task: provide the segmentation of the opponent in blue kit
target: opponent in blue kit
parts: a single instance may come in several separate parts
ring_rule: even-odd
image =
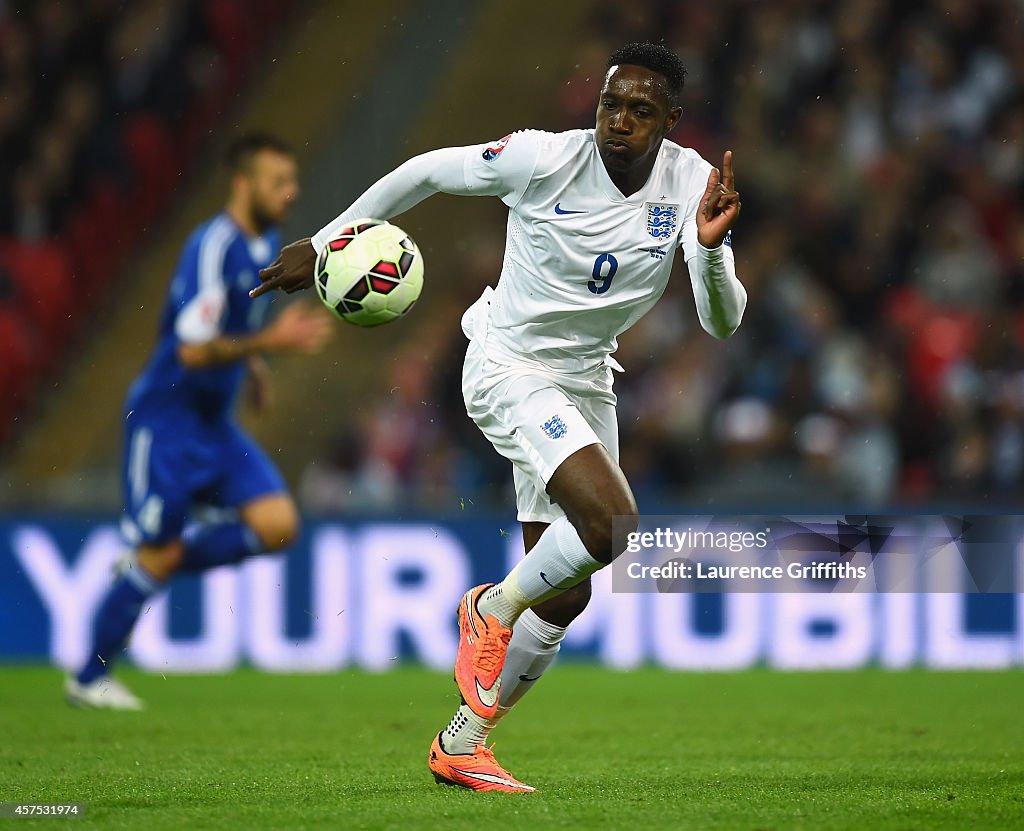
[[[124,504],[123,533],[134,550],[100,607],[88,660],[76,675],[66,679],[65,694],[72,704],[113,709],[140,709],[141,701],[109,674],[146,600],[178,571],[195,572],[239,561],[248,556],[287,548],[298,531],[298,513],[278,471],[262,449],[235,422],[232,410],[247,370],[253,379],[257,407],[266,400],[267,371],[261,355],[270,352],[318,352],[330,334],[330,322],[324,312],[293,303],[268,325],[268,303],[251,301],[247,293],[259,283],[258,273],[278,256],[279,236],[275,228],[286,216],[298,194],[297,167],[291,151],[277,137],[250,133],[234,141],[227,155],[232,179],[226,210],[199,226],[188,239],[171,282],[154,354],[129,391],[125,407]],[[232,509],[229,519],[189,523],[191,509],[198,504]]]

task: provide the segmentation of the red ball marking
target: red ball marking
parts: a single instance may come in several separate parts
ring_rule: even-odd
[[[398,284],[395,282],[386,278],[371,274],[370,277],[370,282],[373,290],[382,294],[389,294]]]
[[[392,277],[397,279],[400,275],[397,265],[393,262],[384,260],[381,260],[370,270],[381,275]]]

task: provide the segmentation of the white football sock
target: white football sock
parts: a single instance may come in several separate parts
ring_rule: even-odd
[[[502,671],[498,716],[499,718],[519,701],[554,661],[560,649],[560,644],[568,629],[546,621],[539,617],[533,609],[527,609],[516,622]]]
[[[460,706],[442,736],[442,746],[446,752],[454,754],[472,754],[479,745],[485,742],[490,732],[502,718],[537,681],[555,659],[567,629],[543,620],[529,609],[520,616],[514,627],[501,677],[500,703],[496,715],[489,719],[481,718],[464,704]]]
[[[503,626],[510,627],[525,610],[576,585],[605,565],[590,555],[576,530],[566,517],[562,517],[550,525],[524,559],[519,562],[502,582],[484,592],[477,604],[481,614],[495,616]]]
[[[477,746],[484,742],[489,732],[488,719],[483,719],[477,715],[465,704],[462,703],[441,735],[441,746],[446,753],[453,754],[473,754]]]

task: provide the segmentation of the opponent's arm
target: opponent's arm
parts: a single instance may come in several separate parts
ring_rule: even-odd
[[[273,398],[272,372],[264,354],[260,353],[249,357],[246,362],[248,370],[246,388],[246,401],[254,413],[261,415],[269,411]]]
[[[734,256],[730,246],[725,245],[725,239],[740,212],[741,204],[735,186],[731,151],[725,151],[721,175],[716,167],[709,174],[707,186],[697,211],[697,253],[687,263],[699,318],[704,329],[716,337],[725,338],[734,333],[740,324],[747,300],[746,291],[736,276]]]
[[[235,337],[220,335],[198,342],[180,341],[177,348],[179,360],[186,369],[197,370],[243,360],[252,356],[272,352],[298,352],[308,354],[319,352],[332,333],[332,328],[328,317],[319,309],[311,309],[299,304],[293,304],[285,308],[273,322],[260,331],[251,335]]]

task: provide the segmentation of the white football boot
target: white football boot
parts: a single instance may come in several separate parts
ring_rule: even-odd
[[[94,709],[106,709],[128,711],[138,711],[144,708],[143,702],[115,678],[101,677],[88,684],[80,684],[74,676],[67,676],[64,687],[65,697],[72,706]]]

